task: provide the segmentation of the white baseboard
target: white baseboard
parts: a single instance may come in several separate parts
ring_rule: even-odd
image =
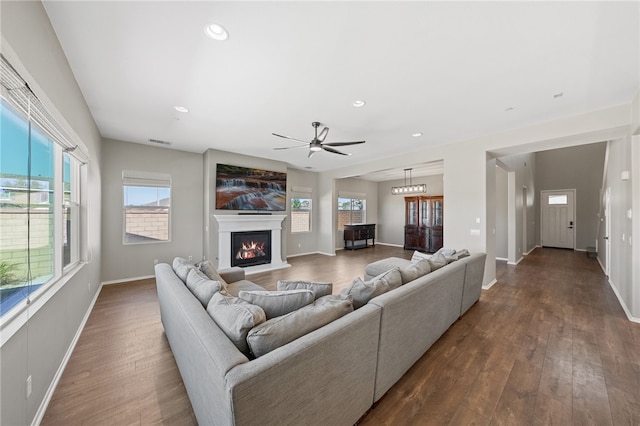
[[[535,246],[528,251],[529,252],[524,253],[525,256],[528,255],[533,252],[536,248],[541,247],[539,246],[535,245],[537,246]]]
[[[379,245],[388,246],[401,248],[405,247],[403,245],[388,243],[380,242],[376,242],[376,245]]]
[[[512,265],[515,266],[519,264],[523,259],[523,257],[520,257],[515,263],[513,262],[507,262],[508,265]]]
[[[319,251],[317,253],[322,255],[331,256],[336,256],[336,255],[334,252],[333,254]]]
[[[95,294],[71,343],[54,377],[37,411],[32,423],[32,426],[36,426],[40,424],[44,416],[56,388],[68,363],[78,341],[91,313],[99,295],[102,289],[102,283]]]
[[[155,278],[155,275],[147,275],[149,276],[144,276],[114,280],[107,281],[101,282],[101,285],[106,285],[119,284],[134,281],[142,280],[151,278]]]
[[[487,290],[491,288],[493,285],[497,283],[497,279],[493,279],[491,282],[486,285],[483,285],[482,288],[483,290]]]
[[[586,249],[579,249],[575,248],[574,251],[582,252],[586,252]]]
[[[596,257],[596,258],[604,274],[607,275],[606,273],[606,269],[604,265],[603,265],[599,256]]]
[[[640,323],[640,318],[634,317],[631,313],[629,309],[627,307],[624,301],[620,295],[616,287],[610,279],[609,278],[608,282],[613,291],[617,298],[627,317],[631,322]]]
[[[508,262],[508,258],[496,257],[495,260],[498,261],[503,261]]]
[[[287,255],[286,257],[287,259],[290,258],[296,257],[309,255],[316,254],[325,254],[317,251],[312,251],[314,252],[310,252],[295,254]]]

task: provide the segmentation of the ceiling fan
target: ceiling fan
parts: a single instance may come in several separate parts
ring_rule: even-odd
[[[274,133],[271,133],[275,136],[303,143],[304,145],[288,147],[273,148],[276,150],[302,148],[308,145],[309,149],[308,159],[316,152],[323,150],[336,154],[345,155],[352,155],[349,153],[344,153],[333,148],[335,146],[345,146],[365,143],[365,141],[337,142],[323,143],[329,131],[329,128],[325,126],[318,135],[318,127],[322,124],[319,122],[311,122],[315,130],[315,135],[311,142],[307,142],[295,138]]]

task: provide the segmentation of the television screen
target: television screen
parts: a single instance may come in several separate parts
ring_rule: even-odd
[[[216,209],[227,210],[286,211],[286,173],[278,172],[221,164],[217,164],[216,175]]]

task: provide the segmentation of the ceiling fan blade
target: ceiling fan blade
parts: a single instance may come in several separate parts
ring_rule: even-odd
[[[333,153],[348,156],[352,154],[348,153],[344,153],[327,146],[325,145],[327,144],[323,144],[322,147],[323,150]]]
[[[325,143],[322,145],[327,146],[343,146],[359,144],[365,143],[367,141],[353,141],[351,142],[337,142]]]
[[[316,151],[314,151],[310,150],[308,154],[308,158],[311,158],[314,154]]]
[[[303,141],[296,138],[290,137],[291,136],[282,135],[274,133],[272,133],[272,135],[283,138],[296,141],[307,144],[310,143],[307,141]]]
[[[280,147],[272,148],[275,150],[280,150],[293,149],[302,148],[306,148],[306,145],[299,145],[301,146],[284,147]]]
[[[319,141],[323,142],[328,134],[329,130],[329,128],[328,127],[324,127],[322,131],[320,133],[317,138]]]

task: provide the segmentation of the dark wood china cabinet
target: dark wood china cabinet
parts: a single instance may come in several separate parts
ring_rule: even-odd
[[[405,228],[404,248],[432,253],[443,247],[443,207],[444,201],[443,196],[411,196],[405,198]]]

